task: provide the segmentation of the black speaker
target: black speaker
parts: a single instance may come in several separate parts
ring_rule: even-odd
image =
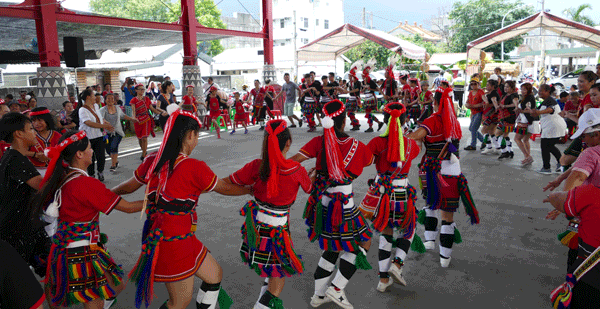
[[[67,67],[74,67],[72,68],[81,67],[85,67],[85,58],[84,45],[83,38],[79,37],[64,37],[64,50],[63,54],[65,62]]]

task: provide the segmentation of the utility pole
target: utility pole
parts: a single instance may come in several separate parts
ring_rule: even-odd
[[[294,10],[293,13],[293,39],[294,59],[294,74],[295,82],[297,82],[300,80],[298,74],[298,61],[297,40],[297,27],[296,14],[296,10]]]
[[[362,27],[365,28],[366,28],[366,10],[363,6],[362,15]]]
[[[545,35],[545,31],[543,27],[540,27],[541,48],[540,52],[541,58],[541,65],[539,81],[543,81],[543,83],[545,83],[546,67],[545,60],[546,56]],[[545,14],[545,0],[541,0],[541,12]]]
[[[373,24],[373,12],[371,11],[370,13],[369,11],[370,23],[369,29],[374,29]]]

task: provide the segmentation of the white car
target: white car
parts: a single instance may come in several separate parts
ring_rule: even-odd
[[[577,73],[571,72],[560,77],[550,80],[548,83],[554,86],[555,86],[557,93],[561,93],[563,91],[569,91],[569,88],[573,85],[577,85],[577,80],[580,74],[581,73]]]

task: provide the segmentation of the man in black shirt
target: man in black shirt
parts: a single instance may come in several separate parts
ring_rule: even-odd
[[[321,126],[321,115],[323,106],[319,99],[323,91],[322,84],[318,81],[314,79],[314,76],[311,72],[309,86],[307,96],[306,98],[311,97],[314,99],[315,110],[313,111],[316,117],[318,122],[318,126]],[[317,130],[313,127],[313,128],[309,129],[309,133],[310,132]]]
[[[50,242],[40,218],[41,212],[30,207],[30,200],[40,186],[42,177],[25,155],[30,147],[37,144],[36,134],[29,118],[19,113],[9,113],[0,118],[0,139],[12,145],[0,159],[0,238],[8,242],[42,278],[45,274],[45,262],[49,252]],[[44,154],[33,154],[34,157]]]
[[[388,103],[390,102],[394,102],[398,100],[398,86],[396,81],[393,75],[390,75],[390,73],[387,69],[385,72],[385,80],[382,87],[382,91],[384,96],[384,100]]]
[[[364,96],[364,101],[363,106],[365,110],[366,115],[365,116],[368,120],[369,130],[368,128],[365,132],[369,133],[374,131],[372,127],[374,121],[378,123],[378,132],[382,127],[384,123],[376,118],[372,113],[373,110],[377,110],[377,99],[375,95],[375,91],[379,91],[376,82],[372,79],[368,77],[368,72],[363,82],[364,83],[363,90]]]

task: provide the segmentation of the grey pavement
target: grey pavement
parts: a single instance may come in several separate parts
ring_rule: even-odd
[[[541,203],[546,194],[540,189],[555,176],[543,176],[536,172],[541,166],[539,140],[532,143],[533,155],[536,160],[531,168],[525,169],[518,166],[523,157],[519,150],[515,147],[515,158],[499,162],[496,156],[487,156],[462,150],[469,143],[468,120],[462,119],[464,137],[461,141],[461,163],[481,218],[481,224],[473,226],[469,224],[462,205],[455,218],[464,242],[455,246],[450,268],[440,268],[438,249],[422,254],[410,252],[406,262],[404,275],[408,283],[407,288],[395,284],[389,292],[383,294],[376,291],[378,276],[378,236],[375,236],[368,258],[374,270],[356,272],[345,291],[354,308],[483,308],[550,308],[549,293],[564,280],[567,248],[558,243],[556,235],[564,230],[566,219],[549,220],[543,219],[551,206]],[[257,299],[263,280],[241,262],[239,251],[240,243],[240,228],[243,220],[238,211],[250,197],[226,197],[212,192],[201,196],[198,205],[198,228],[196,235],[210,250],[224,270],[223,286],[234,300],[233,308],[252,308]],[[206,162],[220,178],[226,177],[253,159],[259,158],[263,134],[255,125],[246,136],[242,129],[232,136],[224,132],[220,141],[213,134],[203,133],[192,157]],[[302,213],[308,196],[301,191],[291,212],[291,229],[296,250],[303,258],[306,273],[287,279],[281,298],[288,309],[310,308],[309,302],[314,290],[313,277],[321,252],[317,243],[308,242]],[[138,214],[126,214],[115,211],[109,216],[101,216],[101,231],[109,236],[108,248],[116,262],[129,272],[137,260],[140,250],[140,238],[143,222]],[[140,162],[136,139],[126,139],[121,150],[124,155],[120,160],[120,167],[116,173],[106,173],[106,185],[110,188],[129,178]],[[307,133],[305,127],[292,129],[293,141],[289,154],[293,155],[313,137],[322,132],[320,127],[316,133]],[[375,167],[370,165],[354,183],[355,200],[358,204],[367,192],[367,180],[375,175]],[[135,285],[129,283],[113,308],[134,308]],[[155,283],[156,298],[149,308],[157,308],[169,297],[163,283]],[[363,130],[349,133],[366,144],[377,133],[362,133],[367,128],[364,114],[358,114]],[[417,164],[421,157],[414,161],[408,180],[414,185],[418,185]],[[125,198],[129,200],[143,199],[143,188]],[[196,278],[193,299],[188,308],[193,308],[200,280]],[[149,140],[150,145],[161,143],[158,137]],[[424,207],[424,202],[419,193],[418,208]],[[319,307],[325,309],[338,307],[330,303]],[[419,225],[417,233],[423,238],[423,227]],[[311,168],[315,161],[308,161],[304,165]]]

